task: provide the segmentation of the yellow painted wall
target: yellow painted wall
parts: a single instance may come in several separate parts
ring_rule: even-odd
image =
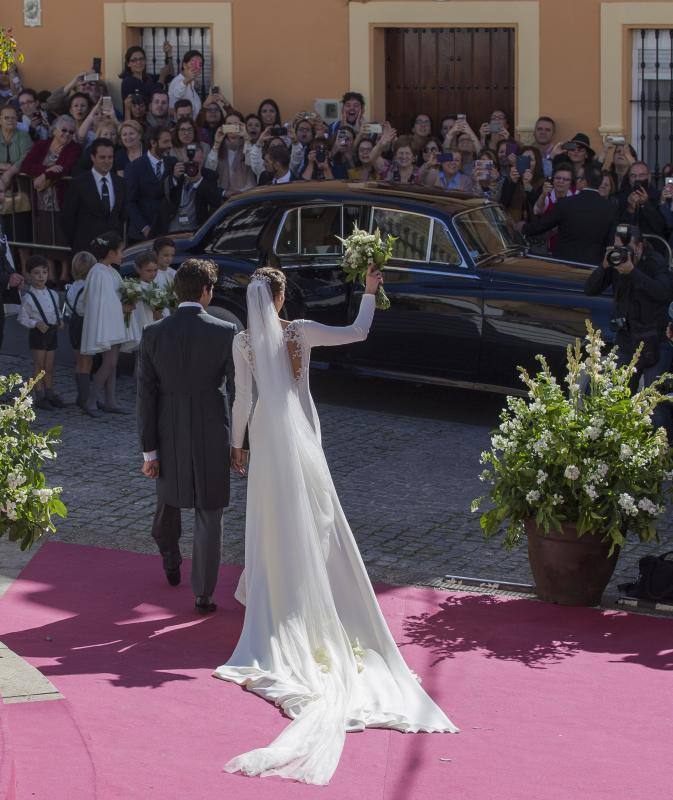
[[[338,97],[349,85],[349,4],[347,0],[231,0],[233,40],[233,81],[235,105],[245,112],[255,110],[259,100],[268,95],[276,98],[285,117],[310,105],[315,97]],[[562,136],[585,130],[597,143],[601,111],[601,6],[620,0],[538,0],[529,0],[540,7],[540,111],[557,118]],[[104,56],[103,0],[43,0],[43,27],[34,29],[23,27],[22,0],[3,0],[0,24],[12,28],[26,59],[22,72],[25,84],[37,89],[59,86],[77,72],[90,66],[92,56]],[[666,10],[673,26],[673,0],[655,3],[650,0],[631,0],[630,7],[637,16],[637,7]],[[453,9],[470,0],[451,0],[433,5],[443,8],[449,25]],[[414,0],[396,0],[408,9],[409,23],[414,23]],[[189,2],[174,4],[184,12]],[[372,71],[379,76],[379,86],[381,70],[372,64]],[[629,81],[624,81],[624,92],[630,91]],[[164,10],[172,3],[160,2]],[[495,0],[505,6],[509,0]],[[625,70],[630,56],[627,48]],[[625,38],[618,46],[625,47]]]

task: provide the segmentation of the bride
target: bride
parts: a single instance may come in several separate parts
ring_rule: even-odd
[[[314,784],[327,784],[338,765],[346,733],[370,727],[390,728],[405,732],[458,732],[456,728],[422,688],[402,658],[380,610],[354,538],[338,500],[321,445],[319,419],[309,390],[308,375],[311,348],[363,341],[367,336],[375,311],[375,294],[383,275],[371,267],[358,315],[352,326],[332,327],[306,320],[284,321],[277,316],[284,303],[285,275],[274,268],[257,269],[247,289],[248,329],[234,338],[236,386],[232,431],[232,467],[244,474],[244,431],[249,425],[250,457],[245,540],[245,569],[234,596],[246,606],[242,634],[230,659],[216,670],[214,676],[238,684],[279,706],[292,721],[272,743],[235,757],[225,767],[226,771],[265,776],[274,775]]]

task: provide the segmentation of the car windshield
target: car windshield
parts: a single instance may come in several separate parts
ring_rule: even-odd
[[[490,257],[504,254],[508,251],[525,246],[524,240],[515,229],[511,220],[500,206],[488,206],[455,215],[454,220],[455,227],[460,235],[471,258],[478,263]]]

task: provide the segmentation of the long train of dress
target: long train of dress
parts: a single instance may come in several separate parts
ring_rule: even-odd
[[[391,728],[406,732],[454,732],[458,730],[422,688],[400,654],[379,607],[354,538],[340,504],[322,450],[318,419],[308,386],[308,367],[311,347],[342,344],[365,339],[374,313],[374,297],[364,294],[358,317],[351,327],[337,328],[299,319],[283,331],[288,345],[300,355],[301,366],[295,385],[302,418],[298,428],[279,436],[272,398],[255,397],[255,361],[246,332],[235,338],[236,393],[232,442],[240,447],[248,418],[251,449],[246,516],[245,570],[235,596],[247,606],[242,633],[231,658],[214,672],[215,676],[241,685],[281,708],[292,721],[271,744],[238,756],[225,765],[227,771],[241,771],[249,775],[276,775],[315,784],[327,784],[338,764],[346,733],[369,727]]]

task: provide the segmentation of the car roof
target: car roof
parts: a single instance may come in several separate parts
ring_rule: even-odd
[[[382,182],[361,182],[341,180],[332,181],[295,181],[290,183],[261,186],[233,196],[230,200],[285,200],[301,203],[303,199],[314,201],[318,200],[339,202],[348,201],[373,203],[391,201],[428,204],[449,214],[453,214],[493,204],[490,200],[466,192],[454,190],[445,190],[415,185],[393,184]]]

